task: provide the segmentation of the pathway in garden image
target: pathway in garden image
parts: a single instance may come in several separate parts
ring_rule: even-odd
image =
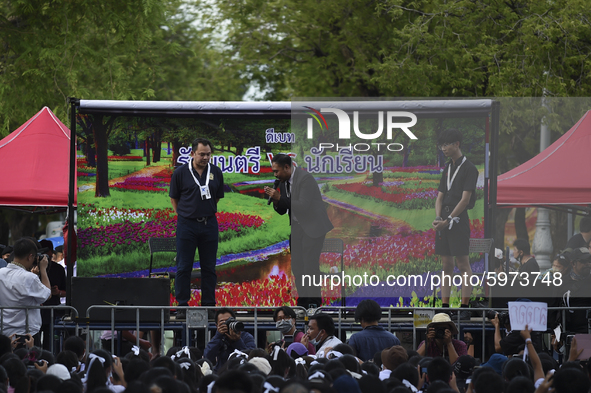
[[[127,175],[119,177],[109,180],[109,186],[112,186],[118,183],[124,182],[126,178],[131,177],[144,177],[151,178],[154,174],[159,172],[168,166],[150,166],[141,169],[138,171],[132,172]],[[87,184],[79,187],[78,192],[86,191],[91,190],[95,190],[96,184],[92,183],[93,184]]]

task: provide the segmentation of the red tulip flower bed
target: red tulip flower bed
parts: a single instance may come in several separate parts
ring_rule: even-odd
[[[109,187],[130,191],[147,191],[158,192],[167,191],[165,187],[169,185],[169,179],[168,181],[162,178],[143,177],[137,176],[129,176],[131,177],[126,177],[124,181],[115,184]]]
[[[285,275],[278,276],[270,276],[264,279],[255,280],[241,283],[229,283],[218,285],[216,292],[216,302],[218,307],[276,307],[286,305],[295,306],[297,302],[297,291],[292,289],[291,279]],[[192,290],[191,298],[189,302],[189,306],[201,306],[201,290]],[[336,301],[336,297],[332,297],[326,296],[331,294],[323,290],[323,304],[330,304]],[[178,305],[175,297],[171,293],[170,300],[172,305]]]
[[[390,270],[394,264],[400,263],[405,264],[419,260],[432,259],[434,255],[435,241],[435,229],[424,231],[412,231],[408,228],[402,228],[399,233],[393,236],[385,236],[362,240],[355,244],[347,244],[344,253],[344,261],[345,271],[350,268],[357,269],[365,269],[368,274],[374,274],[377,269]],[[340,254],[330,253],[322,253],[320,261],[324,271],[333,266],[338,266],[340,271]],[[484,238],[484,225],[479,219],[471,220],[471,238]]]
[[[136,250],[147,251],[146,243],[150,237],[174,237],[176,233],[176,225],[177,217],[171,209],[158,210],[154,209],[122,209],[118,208],[98,209],[91,205],[80,205],[81,217],[88,217],[85,222],[80,222],[80,229],[78,234],[80,258],[86,258],[96,255],[107,255],[111,253],[124,253]],[[220,238],[240,235],[245,229],[257,228],[264,224],[264,220],[257,216],[239,213],[217,212],[217,216],[220,233]],[[108,247],[108,251],[102,247]]]

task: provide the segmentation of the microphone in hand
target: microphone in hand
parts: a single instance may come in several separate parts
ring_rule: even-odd
[[[280,183],[280,181],[281,180],[277,179],[274,181],[273,188],[273,189],[277,189]],[[272,198],[273,197],[269,196],[268,200],[268,204],[269,206],[272,202]]]

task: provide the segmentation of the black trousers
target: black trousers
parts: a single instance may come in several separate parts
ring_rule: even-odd
[[[321,280],[319,261],[321,251],[324,243],[325,235],[317,238],[312,238],[306,234],[300,224],[296,221],[292,220],[290,241],[291,259],[291,269],[295,279],[296,287],[298,291],[299,297],[297,304],[306,308],[311,304],[321,305],[321,286],[314,285],[314,277],[317,283]],[[304,276],[310,276],[310,280]]]

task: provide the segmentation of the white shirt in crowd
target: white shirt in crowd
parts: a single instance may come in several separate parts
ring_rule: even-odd
[[[34,274],[15,264],[11,263],[6,267],[0,270],[0,306],[4,307],[17,306],[38,306],[46,301],[51,295],[51,290],[42,283],[38,275]],[[24,309],[3,309],[3,329],[2,333],[7,336],[14,334],[23,335],[27,333],[34,335],[39,332],[42,323],[39,309],[28,310],[28,316],[29,332],[26,331],[26,317],[27,311]]]
[[[326,348],[333,347],[337,345],[342,343],[342,341],[336,337],[332,336],[330,336],[325,340],[323,344],[317,351],[317,357],[325,357],[325,352]]]

